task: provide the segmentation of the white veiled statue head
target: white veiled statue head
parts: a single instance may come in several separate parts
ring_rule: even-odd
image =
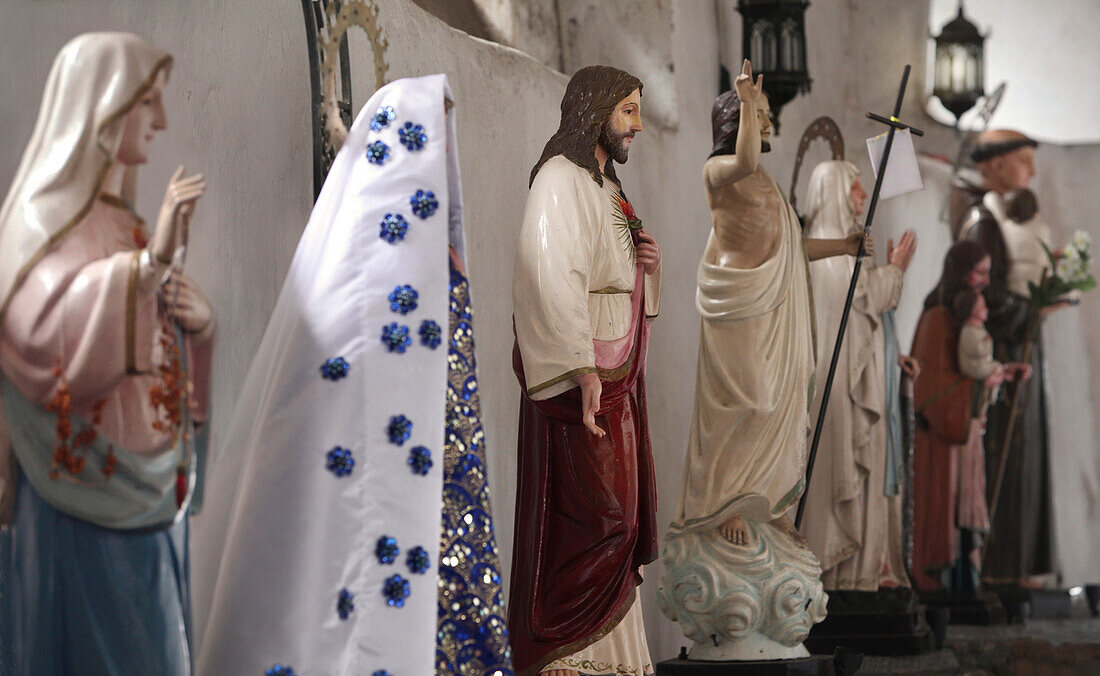
[[[37,121],[10,189],[0,209],[0,317],[15,289],[48,247],[61,238],[81,219],[99,192],[107,172],[116,157],[122,137],[126,114],[172,63],[172,56],[136,35],[125,33],[87,33],[74,38],[59,52],[50,71]]]
[[[829,238],[838,239],[857,232],[860,227],[856,220],[857,215],[851,197],[852,186],[861,174],[859,170],[853,163],[843,160],[833,160],[820,163],[815,168],[809,180],[805,218],[807,223],[806,236],[810,238]]]

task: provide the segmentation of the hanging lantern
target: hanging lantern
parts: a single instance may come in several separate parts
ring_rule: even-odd
[[[754,74],[764,74],[763,88],[769,99],[775,133],[779,132],[779,114],[782,107],[796,96],[810,91],[812,81],[809,76],[807,67],[804,16],[809,0],[739,0],[738,9],[742,16],[742,34],[743,56],[751,61]]]
[[[967,111],[971,109],[984,94],[984,43],[986,36],[981,35],[976,26],[964,16],[962,0],[960,0],[957,16],[943,27],[939,36],[935,37],[935,63],[933,95],[958,119]]]

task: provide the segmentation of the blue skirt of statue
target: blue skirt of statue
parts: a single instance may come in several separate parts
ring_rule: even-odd
[[[104,528],[62,513],[41,498],[21,474],[16,495],[15,520],[11,527],[0,531],[0,676],[106,675],[129,676],[139,674],[174,676],[190,674],[189,635],[187,531],[186,517],[169,528],[124,531]]]
[[[439,612],[436,661],[436,674],[477,674],[509,676],[513,673],[501,588],[500,564],[491,516],[483,431],[481,423],[469,287],[468,282],[452,265],[450,279],[449,338],[442,524],[439,575]]]

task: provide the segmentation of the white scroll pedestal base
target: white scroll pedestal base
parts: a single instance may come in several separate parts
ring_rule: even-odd
[[[793,659],[810,655],[802,644],[813,625],[825,619],[827,598],[820,581],[820,567],[813,553],[784,532],[769,523],[761,524],[746,519],[751,544],[742,546],[730,543],[715,528],[669,533],[662,555],[667,574],[661,579],[657,596],[658,604],[666,616],[681,624],[686,637],[695,642],[689,651],[689,659],[714,661]]]

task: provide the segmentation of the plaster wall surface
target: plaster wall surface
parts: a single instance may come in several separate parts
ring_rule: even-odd
[[[539,61],[581,64],[582,55],[633,70],[645,80],[645,125],[619,175],[647,228],[663,245],[662,313],[654,325],[648,371],[650,419],[659,486],[659,519],[663,530],[675,513],[694,391],[699,319],[694,308],[695,270],[710,228],[701,182],[701,165],[710,148],[710,115],[721,59],[736,74],[740,59],[740,19],[733,0],[637,3],[639,16],[661,19],[628,25],[629,43],[660,46],[653,54],[592,44],[600,34],[577,32],[577,41],[562,43],[553,30],[514,29],[516,44],[538,58],[455,31],[407,0],[378,0],[390,78],[447,72],[456,100],[469,256],[494,515],[507,581],[513,521],[516,417],[519,392],[510,369],[512,260],[531,167],[558,122],[558,104],[567,78]],[[177,63],[165,98],[170,121],[140,179],[138,211],[154,221],[165,181],[179,163],[206,173],[210,187],[197,213],[188,268],[211,297],[219,322],[213,414],[215,459],[208,472],[213,485],[232,486],[241,470],[239,456],[217,444],[311,208],[309,83],[301,9],[297,2],[126,2],[122,0],[9,0],[0,23],[0,185],[8,186],[30,132],[52,57],[70,37],[91,29],[138,31],[175,54]],[[807,12],[808,55],[814,90],[783,108],[781,133],[763,163],[786,191],[801,129],[820,114],[832,115],[844,131],[848,156],[870,177],[863,140],[882,129],[862,117],[866,109],[889,113],[904,63],[915,65],[902,117],[929,131],[919,148],[953,156],[954,136],[928,119],[916,92],[923,92],[928,12],[926,0],[821,0]],[[1088,374],[1100,367],[1100,348],[1083,338],[1100,330],[1100,293],[1048,324],[1056,409],[1055,495],[1063,569],[1069,582],[1097,581],[1100,564],[1094,431],[1097,391]],[[938,276],[947,235],[928,212],[947,183],[942,167],[924,161],[927,192],[882,203],[875,230],[881,259],[887,238],[915,223],[920,243],[899,311],[903,347],[912,332],[920,299]],[[1100,166],[1100,147],[1042,148],[1035,187],[1048,220],[1067,231],[1084,226],[1100,241],[1100,230],[1089,212]],[[224,535],[227,505],[210,503],[194,521],[196,635],[202,634],[213,569]],[[663,618],[653,602],[661,564],[647,567],[642,595],[653,658],[669,659],[685,641],[678,627]],[[353,105],[362,105],[374,88],[366,41],[352,37]],[[640,53],[669,74],[648,79],[637,59]],[[816,147],[804,166],[801,192],[814,163],[827,157]],[[677,118],[672,126],[649,101],[664,102]],[[582,14],[594,3],[564,3],[564,9]],[[507,18],[507,7],[485,4]],[[538,13],[539,26],[555,23]]]

